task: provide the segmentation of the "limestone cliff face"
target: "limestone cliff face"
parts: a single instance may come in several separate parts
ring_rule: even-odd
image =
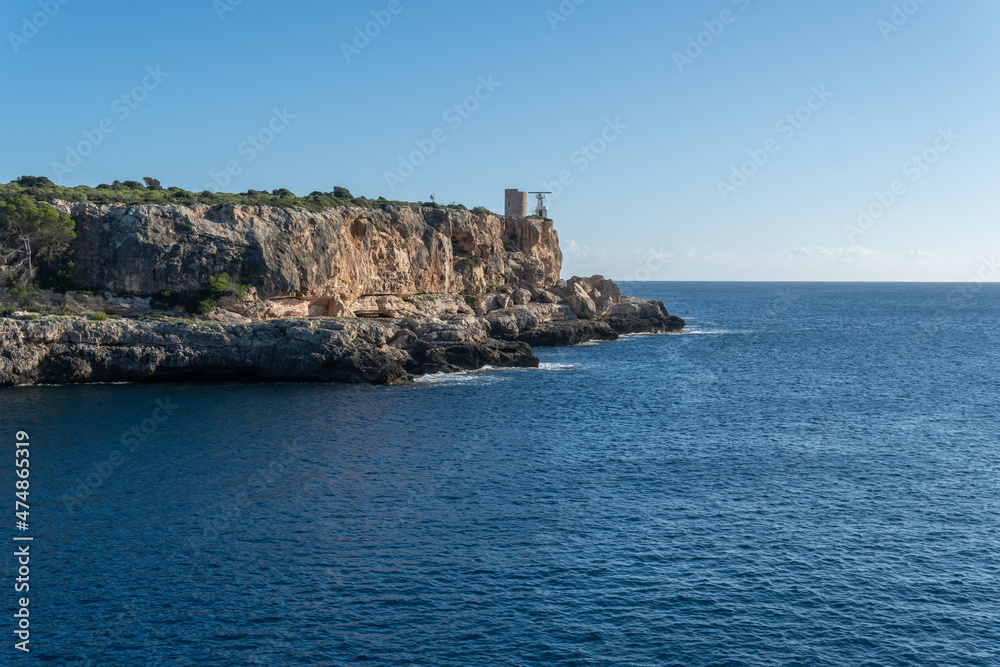
[[[162,291],[204,287],[210,277],[225,273],[241,283],[255,287],[261,299],[296,299],[308,306],[303,315],[340,315],[362,297],[386,295],[409,297],[422,294],[479,294],[498,287],[510,290],[553,285],[559,281],[562,256],[551,220],[480,216],[462,210],[394,207],[384,210],[347,207],[314,212],[274,207],[145,205],[125,206],[56,202],[56,206],[76,220],[78,237],[74,244],[74,258],[84,282],[97,289],[142,296]]]

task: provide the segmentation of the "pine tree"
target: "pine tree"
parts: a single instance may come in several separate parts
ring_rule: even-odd
[[[71,241],[76,238],[74,220],[60,213],[52,206],[44,202],[36,203],[28,197],[22,195],[0,204],[0,261],[4,261],[13,279],[23,286],[35,278],[39,265],[52,262],[65,253]]]

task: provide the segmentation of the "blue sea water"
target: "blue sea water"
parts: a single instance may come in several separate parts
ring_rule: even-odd
[[[971,290],[954,285],[644,283],[625,286],[637,296],[659,298],[690,323],[683,335],[647,335],[565,349],[538,349],[542,369],[478,371],[391,388],[311,385],[117,386],[32,388],[0,392],[3,438],[27,429],[32,439],[32,652],[29,660],[57,665],[808,665],[813,666],[1000,665],[1000,287]],[[13,609],[14,597],[7,585],[3,609]]]

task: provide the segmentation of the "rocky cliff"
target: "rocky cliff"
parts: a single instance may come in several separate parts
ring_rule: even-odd
[[[214,379],[338,381],[396,384],[422,374],[495,366],[537,366],[531,345],[572,345],[595,339],[613,340],[627,333],[680,331],[685,321],[669,315],[663,303],[626,297],[615,283],[600,276],[559,280],[562,257],[551,220],[480,215],[464,210],[423,207],[335,208],[313,213],[304,209],[154,205],[117,206],[54,202],[76,221],[77,236],[73,249],[80,280],[98,292],[46,294],[47,311],[4,306],[0,324],[0,386],[105,381],[141,382]],[[178,307],[167,313],[155,310],[157,292],[199,290],[223,273],[250,287],[249,294],[221,299],[213,312],[195,318]],[[113,314],[116,319],[95,322],[93,311]]]
[[[56,207],[76,220],[77,232],[73,255],[83,284],[125,295],[148,296],[164,290],[198,289],[212,277],[227,273],[238,282],[253,286],[263,301],[286,301],[283,315],[351,315],[353,304],[364,297],[392,295],[406,299],[418,294],[471,294],[557,284],[563,260],[552,220],[482,216],[458,209],[389,207],[382,209],[343,207],[316,212],[272,207],[147,205],[119,206],[57,202]]]

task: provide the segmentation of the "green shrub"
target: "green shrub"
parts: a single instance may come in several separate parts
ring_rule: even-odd
[[[482,266],[483,262],[480,257],[470,257],[457,260],[455,263],[455,269],[458,271],[470,270]]]
[[[14,286],[7,293],[8,300],[12,301],[17,304],[23,306],[41,296],[41,292],[38,288],[37,284],[33,282],[28,282],[27,284]]]
[[[190,313],[202,315],[209,313],[216,308],[217,302],[210,298],[205,298],[203,299],[197,300],[189,310]]]
[[[239,299],[245,299],[249,294],[249,287],[240,284],[227,274],[209,278],[209,284],[201,289],[177,291],[165,290],[158,293],[151,298],[151,307],[160,310],[169,310],[179,306],[183,307],[188,313],[197,314],[207,314],[214,309],[221,298],[228,296],[234,296]]]
[[[218,299],[227,296],[234,296],[239,299],[245,299],[249,294],[249,288],[236,282],[232,277],[227,274],[223,274],[219,276],[210,278],[209,282],[210,298]]]
[[[55,187],[55,183],[46,177],[26,176],[21,176],[16,182],[20,185],[27,188]]]
[[[476,206],[478,207],[473,208],[471,212],[477,216],[496,215],[496,214],[486,208],[481,206]]]
[[[0,317],[9,317],[13,316],[17,309],[9,307],[0,311]]]
[[[517,253],[521,251],[517,246],[510,242],[504,243],[504,249],[509,253]]]
[[[87,315],[87,317],[89,320],[101,322],[109,320],[109,314],[102,312],[94,312]]]

